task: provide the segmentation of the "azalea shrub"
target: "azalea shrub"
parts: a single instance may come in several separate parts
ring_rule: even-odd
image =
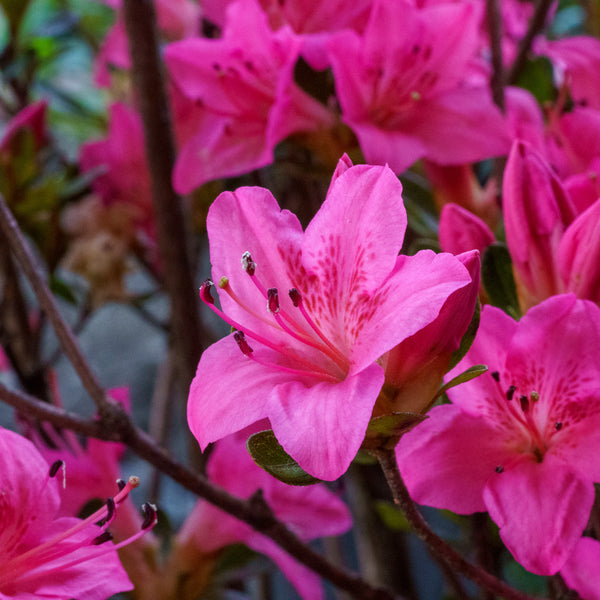
[[[596,3],[559,0],[3,0],[0,17],[0,600],[83,600],[320,599],[401,600],[498,598],[600,600],[600,458],[600,12]]]

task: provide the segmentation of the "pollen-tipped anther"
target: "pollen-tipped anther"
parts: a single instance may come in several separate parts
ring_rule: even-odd
[[[241,331],[236,331],[234,334],[234,338],[240,349],[244,355],[249,356],[253,351],[253,350],[248,343],[243,332]]]
[[[126,482],[122,479],[117,479],[116,482],[119,491],[122,491],[126,486]]]
[[[201,300],[207,304],[214,305],[215,303],[211,293],[211,289],[214,285],[211,279],[206,279],[202,284],[200,288],[200,292],[199,292]]]
[[[143,530],[148,529],[152,527],[156,524],[157,520],[157,507],[150,503],[144,503],[142,506],[142,511],[144,514],[144,519],[141,528]]]
[[[107,511],[107,513],[105,517],[96,523],[98,526],[102,526],[112,520],[115,514],[116,508],[116,504],[113,498],[109,497],[105,504]]]
[[[499,474],[503,472],[504,471],[504,467],[501,465],[499,465],[495,467],[495,472]]]
[[[530,405],[528,397],[525,395],[521,395],[519,398],[521,409],[526,414],[529,410]]]
[[[269,288],[267,291],[267,305],[268,311],[272,313],[272,314],[276,314],[280,312],[280,307],[277,288]]]
[[[507,400],[512,400],[515,392],[516,390],[516,386],[514,385],[510,385],[506,392],[506,396]]]
[[[563,423],[561,422],[556,422],[554,426],[554,427],[556,431],[560,431],[562,429],[563,425]]]
[[[56,460],[51,466],[49,470],[49,477],[54,478],[61,467],[64,467],[65,465],[64,461],[60,460]]]
[[[113,538],[112,534],[108,531],[105,531],[92,540],[92,545],[100,545],[108,541],[111,541]]]
[[[241,260],[242,268],[252,277],[255,273],[256,267],[256,263],[252,259],[252,257],[249,251],[247,251],[242,254]]]
[[[296,288],[293,288],[289,290],[289,296],[294,306],[294,307],[298,307],[301,303],[302,299],[302,297],[300,293]]]
[[[499,382],[500,377],[498,371],[493,371],[490,373],[493,379],[497,382]]]

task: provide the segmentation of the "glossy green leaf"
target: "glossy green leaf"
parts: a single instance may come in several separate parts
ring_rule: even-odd
[[[288,455],[276,439],[272,430],[265,430],[252,435],[247,442],[247,448],[251,456],[256,463],[271,475],[281,481],[287,484],[301,486],[314,484],[319,482],[320,480],[305,472],[296,462],[293,458]]]
[[[474,365],[463,372],[441,387],[438,393],[438,396],[444,393],[449,389],[456,386],[471,380],[486,372],[489,368],[485,365]]]
[[[454,368],[466,354],[470,348],[475,338],[479,326],[481,313],[481,306],[479,301],[477,301],[472,319],[465,333],[462,338],[458,349],[452,354],[448,370]]]

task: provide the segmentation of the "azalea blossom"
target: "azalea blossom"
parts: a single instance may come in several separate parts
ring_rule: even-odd
[[[266,17],[256,0],[238,0],[229,5],[222,39],[188,39],[168,45],[165,51],[165,59],[172,82],[182,96],[195,106],[195,111],[188,108],[174,113],[177,121],[193,113],[185,139],[180,138],[181,148],[174,170],[174,187],[180,193],[188,193],[203,183],[217,178],[242,174],[272,163],[275,145],[292,133],[328,128],[335,122],[327,108],[302,91],[293,81],[293,70],[303,42],[286,26],[273,33],[269,26]],[[186,127],[179,124],[178,131],[185,131]]]
[[[600,302],[600,281],[598,267],[600,263],[600,238],[598,231],[600,200],[597,200],[580,214],[568,193],[547,162],[532,148],[524,142],[515,142],[508,159],[503,182],[503,205],[507,243],[512,258],[520,305],[524,310],[551,295],[571,291],[581,297]]]
[[[121,544],[127,544],[143,535],[156,521],[156,513],[153,507],[146,505],[147,517],[141,530],[130,539],[114,546],[110,541],[111,537],[107,529],[130,491],[140,483],[134,476],[101,508],[85,520],[68,517],[57,517],[60,503],[59,486],[55,476],[61,477],[61,463],[55,463],[50,467],[30,441],[9,430],[0,429],[0,487],[3,491],[0,500],[0,599],[25,599],[40,597],[56,600],[102,600],[116,593],[129,590],[133,587],[119,561],[117,551]]]
[[[304,233],[296,216],[280,209],[268,189],[244,188],[221,194],[210,208],[207,221],[213,275],[222,308],[218,309],[211,295],[212,281],[204,282],[200,293],[204,302],[238,331],[208,347],[202,356],[189,394],[188,422],[201,447],[267,417],[281,446],[307,471],[320,479],[334,479],[344,473],[360,446],[385,374],[377,359],[434,320],[451,293],[470,284],[472,278],[461,262],[451,255],[422,251],[413,256],[399,256],[407,223],[400,183],[389,167],[352,166],[346,156],[340,161],[324,203]]]
[[[338,535],[347,531],[352,525],[351,515],[344,503],[332,492],[321,485],[306,487],[290,486],[275,479],[254,463],[245,448],[245,439],[252,431],[246,430],[218,441],[208,459],[207,474],[210,480],[236,496],[247,499],[260,489],[264,498],[276,516],[304,541],[309,541],[322,536]],[[323,597],[323,589],[319,577],[290,556],[270,539],[206,501],[200,500],[196,504],[177,536],[170,561],[171,575],[180,581],[190,577],[189,598],[196,598],[201,589],[195,585],[194,574],[199,574],[198,564],[204,563],[217,552],[230,544],[243,543],[253,549],[270,557],[281,569],[304,600],[317,600]],[[189,596],[180,588],[179,600],[186,600]],[[168,568],[165,577],[169,574]]]
[[[511,553],[529,571],[544,575],[554,574],[563,567],[574,549],[586,525],[594,499],[594,482],[600,481],[600,467],[596,458],[600,445],[600,394],[597,383],[600,372],[600,308],[595,304],[568,294],[553,297],[532,308],[518,323],[496,307],[484,306],[477,337],[465,358],[447,377],[452,377],[476,364],[486,364],[489,372],[447,391],[452,404],[437,406],[429,414],[429,418],[402,438],[396,450],[401,471],[412,497],[418,502],[464,514],[487,511],[500,528],[500,536]]]
[[[567,585],[578,593],[582,600],[600,600],[600,574],[598,570],[598,565],[600,562],[600,541],[589,537],[582,537],[576,545],[574,550],[560,572],[560,574]]]
[[[390,1],[380,0],[375,2],[363,36],[351,30],[343,32],[328,44],[337,95],[342,108],[342,118],[356,134],[367,162],[388,165],[399,174],[420,158],[425,157],[441,164],[461,164],[507,153],[509,141],[504,118],[493,104],[487,83],[472,84],[469,80],[470,66],[478,47],[478,12],[472,3],[446,3],[419,9],[404,0]]]

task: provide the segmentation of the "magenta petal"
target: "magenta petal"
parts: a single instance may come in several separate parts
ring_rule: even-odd
[[[600,302],[600,199],[575,219],[565,233],[559,245],[557,262],[559,271],[565,285],[565,289],[575,293],[578,297]]]
[[[448,203],[442,208],[439,226],[439,237],[440,245],[443,251],[458,254],[469,250],[476,249],[482,252],[489,246],[495,242],[495,236],[483,220],[471,212],[455,203]]]
[[[490,479],[484,493],[484,500],[491,517],[499,527],[502,540],[518,562],[531,572],[541,575],[552,575],[562,568],[581,536],[588,520],[594,499],[594,487],[591,481],[582,479],[580,475],[567,466],[546,456],[542,462],[526,459]]]
[[[283,447],[305,471],[320,479],[334,480],[344,473],[360,447],[376,400],[384,380],[383,370],[378,364],[372,364],[359,373],[347,376],[345,380],[333,384],[324,382],[308,387],[300,382],[292,381],[275,389],[273,401],[269,405],[269,416],[275,435]]]
[[[585,600],[600,600],[600,570],[597,568],[600,563],[600,542],[594,539],[587,537],[583,537],[579,541],[566,563],[561,568],[560,573],[567,585],[574,590]]]
[[[290,378],[288,374],[274,368],[262,367],[243,355],[231,335],[217,342],[204,351],[200,360],[195,378],[192,382],[188,402],[188,424],[203,449],[211,442],[242,429],[267,416],[267,406],[274,387]],[[264,349],[262,354],[269,354]]]
[[[268,538],[259,534],[253,534],[244,541],[251,548],[270,557],[294,586],[303,600],[321,600],[323,597],[323,589],[320,578],[312,571],[297,561]]]
[[[453,511],[463,515],[485,510],[482,494],[488,479],[498,476],[494,469],[505,462],[508,452],[498,440],[493,427],[483,419],[471,417],[452,405],[444,405],[432,409],[428,414],[428,419],[403,436],[396,449],[396,453],[401,472],[412,498],[419,503]]]

